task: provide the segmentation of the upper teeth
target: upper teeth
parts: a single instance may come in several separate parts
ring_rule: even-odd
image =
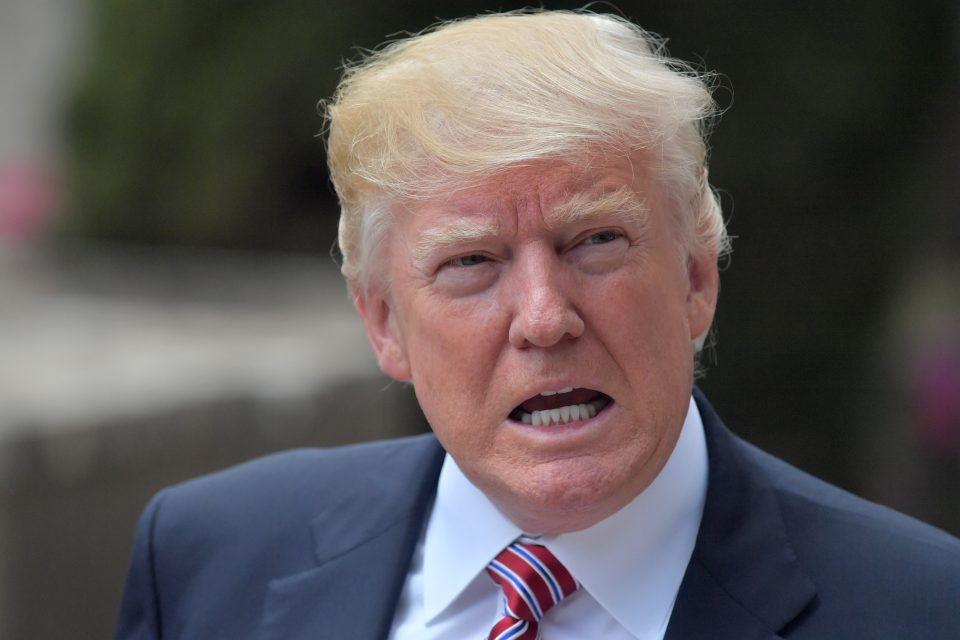
[[[543,391],[538,395],[545,396],[550,396],[558,394],[568,393],[573,391],[573,387],[565,387],[558,390],[549,390]]]
[[[521,412],[520,417],[523,423],[534,426],[548,426],[552,424],[565,424],[570,422],[594,417],[598,411],[598,407],[592,402],[587,404],[572,405],[551,409],[535,411],[531,413]]]

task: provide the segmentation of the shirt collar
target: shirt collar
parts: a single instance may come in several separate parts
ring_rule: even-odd
[[[424,618],[429,622],[445,610],[500,551],[522,534],[522,530],[504,516],[483,493],[468,480],[449,453],[443,463],[438,483],[437,493],[424,537]]]
[[[619,511],[591,527],[576,532],[540,538],[603,608],[636,637],[648,637],[666,627],[679,587],[693,550],[705,501],[708,463],[702,421],[692,398],[675,450],[658,476],[640,495]],[[442,465],[436,499],[424,537],[424,613],[428,622],[446,610],[503,548],[524,533],[500,512],[479,489],[470,483],[449,454]]]

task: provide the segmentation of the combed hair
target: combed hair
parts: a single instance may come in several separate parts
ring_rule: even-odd
[[[526,11],[486,15],[437,25],[418,35],[397,41],[349,66],[326,110],[328,129],[327,148],[331,175],[341,206],[339,237],[343,273],[349,283],[363,291],[370,285],[371,263],[385,237],[390,216],[403,209],[400,205],[473,185],[508,167],[552,157],[583,163],[600,153],[639,157],[665,182],[676,203],[678,238],[684,251],[722,253],[728,245],[719,202],[707,179],[706,127],[715,113],[708,76],[666,56],[662,42],[629,21],[610,15],[556,11]]]

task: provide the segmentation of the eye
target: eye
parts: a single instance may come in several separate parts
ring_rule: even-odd
[[[588,230],[573,242],[565,252],[566,260],[585,273],[592,274],[599,274],[608,273],[620,267],[626,259],[630,243],[623,229],[616,228],[597,230]]]
[[[447,266],[458,267],[470,267],[478,265],[488,261],[489,257],[479,254],[469,254],[471,255],[460,256],[452,259],[446,263]]]
[[[603,244],[612,242],[622,235],[613,230],[606,230],[591,234],[583,240],[583,244],[592,245]]]
[[[434,275],[433,284],[437,293],[453,298],[462,297],[477,294],[485,290],[495,283],[501,261],[497,256],[483,253],[470,253],[451,258],[442,263]]]

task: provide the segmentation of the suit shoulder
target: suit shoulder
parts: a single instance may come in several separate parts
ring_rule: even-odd
[[[814,574],[831,577],[834,582],[844,582],[838,576],[856,576],[858,582],[869,576],[881,582],[888,593],[898,592],[894,585],[899,585],[900,592],[923,593],[944,589],[960,598],[960,540],[943,531],[886,507],[861,498],[806,473],[749,445],[745,445],[750,455],[766,473],[777,496],[783,518],[792,542],[804,566],[814,568]]]
[[[400,522],[415,510],[419,494],[408,491],[409,486],[423,486],[438,470],[443,451],[431,435],[328,449],[304,449],[274,454],[167,488],[156,495],[141,517],[122,620],[125,625],[137,624],[149,613],[154,622],[178,637],[222,638],[250,637],[249,631],[258,625],[268,582],[316,567],[318,549],[314,523],[320,518],[337,523],[356,522],[349,517],[359,512],[374,522]]]
[[[302,518],[323,508],[326,503],[337,498],[345,488],[362,485],[371,493],[395,483],[395,479],[415,475],[422,467],[429,467],[441,450],[432,433],[404,438],[330,448],[297,449],[268,455],[169,487],[158,494],[154,501],[162,503],[166,519],[172,518],[217,523],[224,527],[236,524],[249,528],[252,523]]]
[[[888,508],[865,500],[807,474],[772,456],[747,445],[749,455],[768,478],[775,495],[789,544],[800,567],[816,588],[817,596],[806,615],[795,623],[794,636],[798,638],[897,637],[953,638],[960,623],[960,541],[945,532]]]

